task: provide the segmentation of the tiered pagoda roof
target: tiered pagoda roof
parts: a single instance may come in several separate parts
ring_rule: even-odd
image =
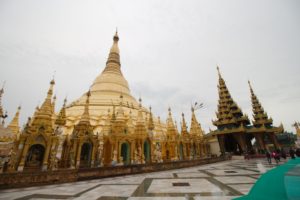
[[[240,127],[241,125],[245,126],[250,124],[248,117],[245,115],[243,113],[239,106],[238,106],[231,96],[229,91],[224,80],[221,75],[219,68],[220,67],[217,67],[219,78],[218,90],[219,94],[219,101],[218,110],[216,114],[217,118],[217,119],[212,122],[216,126],[221,130],[225,128],[228,129],[234,129]]]

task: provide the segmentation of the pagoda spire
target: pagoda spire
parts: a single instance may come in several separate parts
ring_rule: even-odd
[[[195,111],[193,107],[191,109],[192,113],[191,124],[190,133],[192,136],[196,136],[203,137],[203,131],[199,123],[196,118],[195,113]]]
[[[182,118],[181,131],[181,135],[185,135],[188,134],[187,129],[186,121],[185,120],[184,113],[182,113]]]
[[[139,108],[137,116],[137,123],[143,123],[144,125],[145,122],[144,117],[143,119],[142,106],[142,100],[143,99],[139,98]]]
[[[20,134],[19,120],[19,116],[21,108],[21,106],[18,106],[18,108],[16,112],[14,117],[8,126],[8,127],[18,138],[19,132]]]
[[[151,106],[149,107],[150,113],[148,124],[148,129],[150,130],[154,130],[154,125],[152,113],[152,107]]]
[[[253,115],[254,121],[252,121],[254,126],[256,127],[260,127],[264,125],[265,126],[269,127],[272,126],[273,120],[270,118],[268,116],[258,99],[254,92],[252,87],[250,81],[248,81],[249,86],[251,95],[251,99],[252,105]]]
[[[52,124],[53,106],[52,101],[53,89],[55,82],[53,78],[50,83],[50,86],[47,93],[47,96],[40,108],[35,112],[32,124],[33,127],[38,126],[42,124],[47,127],[52,128]]]
[[[125,120],[125,115],[123,107],[123,94],[120,95],[119,106],[117,112],[116,118],[117,120],[121,120],[121,121]]]
[[[56,119],[55,124],[60,126],[64,126],[66,123],[66,108],[67,98],[65,98],[64,101],[63,105]]]
[[[171,136],[175,136],[172,138],[175,139],[176,134],[177,136],[175,127],[172,117],[171,109],[169,106],[168,111],[167,126],[167,135]]]
[[[4,111],[2,105],[2,98],[4,91],[4,86],[3,86],[0,91],[0,116],[1,118],[4,114]]]
[[[90,89],[86,94],[86,103],[85,101],[84,111],[79,122],[80,125],[86,124],[84,125],[90,125],[90,121],[89,108],[89,102],[91,94]]]
[[[233,128],[234,127],[238,127],[241,125],[247,125],[250,123],[248,118],[246,115],[245,116],[241,110],[232,98],[224,80],[221,74],[219,67],[217,66],[218,75],[219,79],[218,89],[219,97],[218,106],[218,110],[216,114],[218,119],[213,121],[213,124],[219,128],[222,129],[228,126],[229,127]]]
[[[113,38],[113,44],[110,50],[109,56],[106,63],[106,68],[105,66],[104,72],[106,72],[108,71],[122,74],[120,69],[121,65],[120,61],[120,57],[118,44],[119,38],[117,30]]]
[[[142,100],[143,99],[139,98],[139,108],[137,116],[137,119],[134,132],[135,132],[136,135],[143,135],[147,133],[147,131],[145,121],[143,117],[142,110]]]
[[[172,117],[171,109],[169,106],[168,111],[168,116],[167,123],[167,127],[171,129],[175,129],[174,123]]]

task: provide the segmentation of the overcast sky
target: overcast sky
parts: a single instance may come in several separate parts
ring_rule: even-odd
[[[251,101],[247,80],[251,80],[254,90],[266,111],[274,120],[274,125],[284,124],[286,130],[295,131],[291,125],[295,120],[300,122],[300,0],[257,0],[239,1],[190,0],[112,1],[96,1],[28,0],[24,1],[10,0],[0,0],[0,82],[6,81],[3,105],[9,114],[8,123],[14,114],[18,105],[22,104],[21,119],[22,124],[33,112],[35,107],[43,102],[51,79],[55,70],[57,102],[56,111],[60,109],[66,95],[69,102],[77,99],[87,90],[97,76],[104,68],[112,42],[112,37],[117,26],[120,38],[119,44],[123,74],[128,81],[133,95],[137,98],[141,96],[145,106],[151,105],[155,114],[166,120],[167,108],[171,107],[175,119],[180,123],[182,111],[190,122],[190,110],[191,102],[200,101],[204,103],[204,108],[197,111],[198,120],[206,131],[210,128],[215,129],[210,120],[215,118],[218,98],[216,65],[219,65],[224,78],[233,98],[246,114],[252,119]]]

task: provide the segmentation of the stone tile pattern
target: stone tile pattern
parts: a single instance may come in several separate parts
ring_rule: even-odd
[[[268,170],[272,169],[275,165],[269,164],[263,159],[256,159],[252,160],[234,160],[187,168],[158,172],[143,174],[122,176],[118,177],[98,179],[87,181],[82,181],[73,183],[57,184],[45,186],[2,190],[0,192],[0,200],[27,199],[38,199],[42,200],[59,199],[66,199],[113,200],[181,200],[228,200],[248,193],[251,188],[261,174]]]

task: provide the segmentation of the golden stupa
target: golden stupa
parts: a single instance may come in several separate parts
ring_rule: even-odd
[[[117,31],[113,38],[113,44],[110,51],[106,64],[106,66],[100,75],[99,74],[90,87],[90,92],[91,94],[89,107],[90,121],[92,125],[96,126],[96,132],[101,132],[105,121],[107,120],[108,113],[112,112],[114,108],[118,107],[120,104],[120,98],[122,95],[122,105],[126,117],[131,113],[133,120],[134,125],[135,123],[137,114],[139,110],[139,104],[135,98],[131,95],[129,86],[127,81],[124,77],[121,70],[120,53],[118,45],[119,37]],[[68,105],[66,109],[67,120],[66,129],[67,127],[66,133],[72,133],[72,127],[77,123],[78,123],[84,110],[86,95],[84,94],[77,100]],[[142,111],[144,118],[150,114],[150,111],[142,106]],[[157,123],[157,118],[154,118],[154,123]],[[165,128],[165,123],[160,124]]]

